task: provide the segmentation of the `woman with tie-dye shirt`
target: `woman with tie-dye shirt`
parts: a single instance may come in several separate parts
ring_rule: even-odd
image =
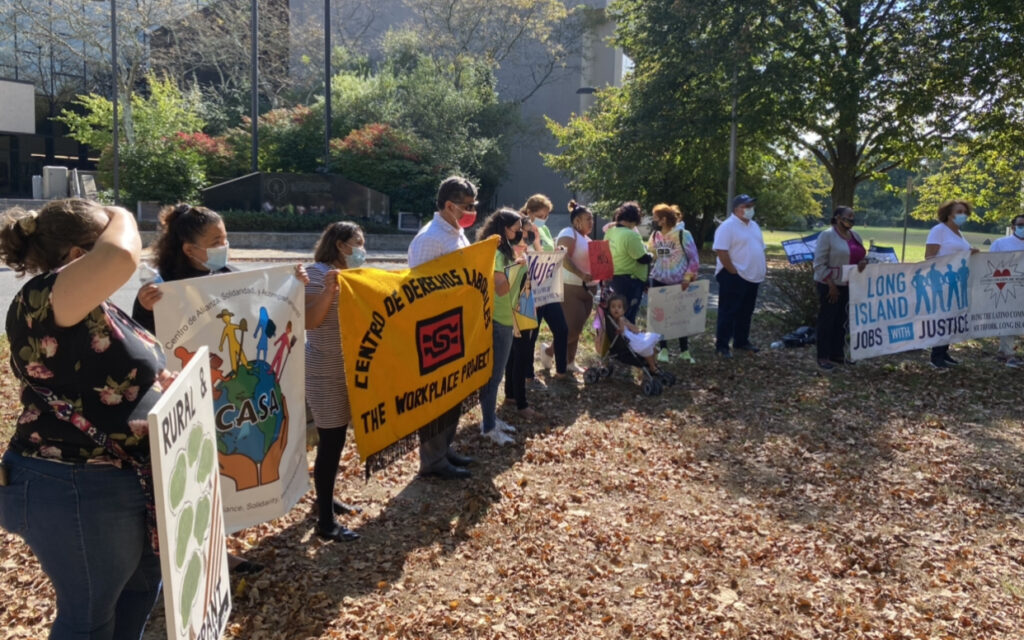
[[[677,205],[657,204],[652,211],[654,229],[648,241],[649,248],[654,257],[650,274],[652,288],[679,284],[683,291],[696,279],[699,267],[699,257],[693,237],[683,226],[683,216]],[[690,363],[696,362],[689,351],[687,337],[679,337],[680,359]],[[658,362],[669,362],[668,342],[662,341],[658,358]]]

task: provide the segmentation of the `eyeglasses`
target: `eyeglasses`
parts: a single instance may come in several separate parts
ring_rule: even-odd
[[[463,204],[454,201],[450,201],[457,207],[463,210],[468,211],[476,211],[479,202],[475,201]]]

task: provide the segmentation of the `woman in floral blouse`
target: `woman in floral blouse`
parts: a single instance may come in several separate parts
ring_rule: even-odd
[[[102,206],[79,198],[49,202],[39,212],[9,209],[0,225],[0,258],[20,275],[32,275],[11,302],[6,323],[13,372],[21,384],[22,413],[3,461],[5,474],[0,474],[0,526],[23,537],[52,581],[57,596],[57,613],[50,637],[139,638],[161,588],[146,415],[169,380],[163,356],[151,335],[106,299],[133,276],[140,260],[141,242],[133,216],[122,208]]]

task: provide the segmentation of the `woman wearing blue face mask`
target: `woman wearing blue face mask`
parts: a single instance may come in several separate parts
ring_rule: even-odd
[[[141,287],[133,305],[132,318],[155,334],[154,304],[161,298],[160,283],[235,271],[234,267],[227,264],[229,247],[225,225],[220,215],[207,207],[179,204],[166,207],[159,214],[160,232],[153,246],[153,265],[158,272],[156,280],[145,284]],[[261,564],[228,554],[229,571],[237,575],[257,573],[264,568]],[[308,278],[300,265],[296,271],[296,276],[305,283]]]
[[[360,227],[353,222],[335,222],[326,227],[314,250],[314,264],[308,266],[309,282],[306,286],[306,397],[319,435],[313,475],[318,511],[317,535],[325,540],[350,541],[359,538],[358,534],[339,523],[334,515],[360,511],[334,498],[334,487],[351,417],[345,377],[345,363],[342,351],[338,311],[339,275],[342,269],[359,267],[365,263],[364,235]]]
[[[155,334],[155,322],[152,309],[161,296],[158,282],[167,282],[235,270],[227,265],[228,249],[227,233],[221,216],[208,208],[181,204],[165,208],[159,213],[160,233],[153,247],[153,263],[159,275],[158,281],[145,284],[140,288],[133,306],[131,317]]]
[[[971,214],[971,206],[964,200],[952,200],[944,203],[939,207],[937,215],[939,222],[930,231],[926,241],[925,260],[940,257],[964,251],[977,252],[963,236],[961,229]],[[930,364],[936,368],[946,368],[960,364],[949,355],[949,345],[932,347]],[[932,283],[932,287],[938,290],[940,294],[932,299],[941,303],[941,281]]]

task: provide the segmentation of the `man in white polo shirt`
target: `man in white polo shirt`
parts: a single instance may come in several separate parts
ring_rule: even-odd
[[[765,246],[761,230],[754,220],[754,198],[742,193],[732,200],[732,214],[715,231],[713,247],[716,253],[716,279],[719,284],[719,296],[716,338],[716,351],[722,358],[731,358],[730,341],[735,349],[756,353],[760,350],[749,341],[750,325],[756,302],[759,284],[764,281],[766,274]]]
[[[1003,252],[1024,251],[1024,215],[1019,215],[1014,217],[1011,223],[1012,234],[996,240],[990,245],[990,253]],[[1004,359],[1007,366],[1013,368],[1020,367],[1023,363],[1015,356],[1014,347],[1018,336],[1001,336],[999,340],[999,358]]]

